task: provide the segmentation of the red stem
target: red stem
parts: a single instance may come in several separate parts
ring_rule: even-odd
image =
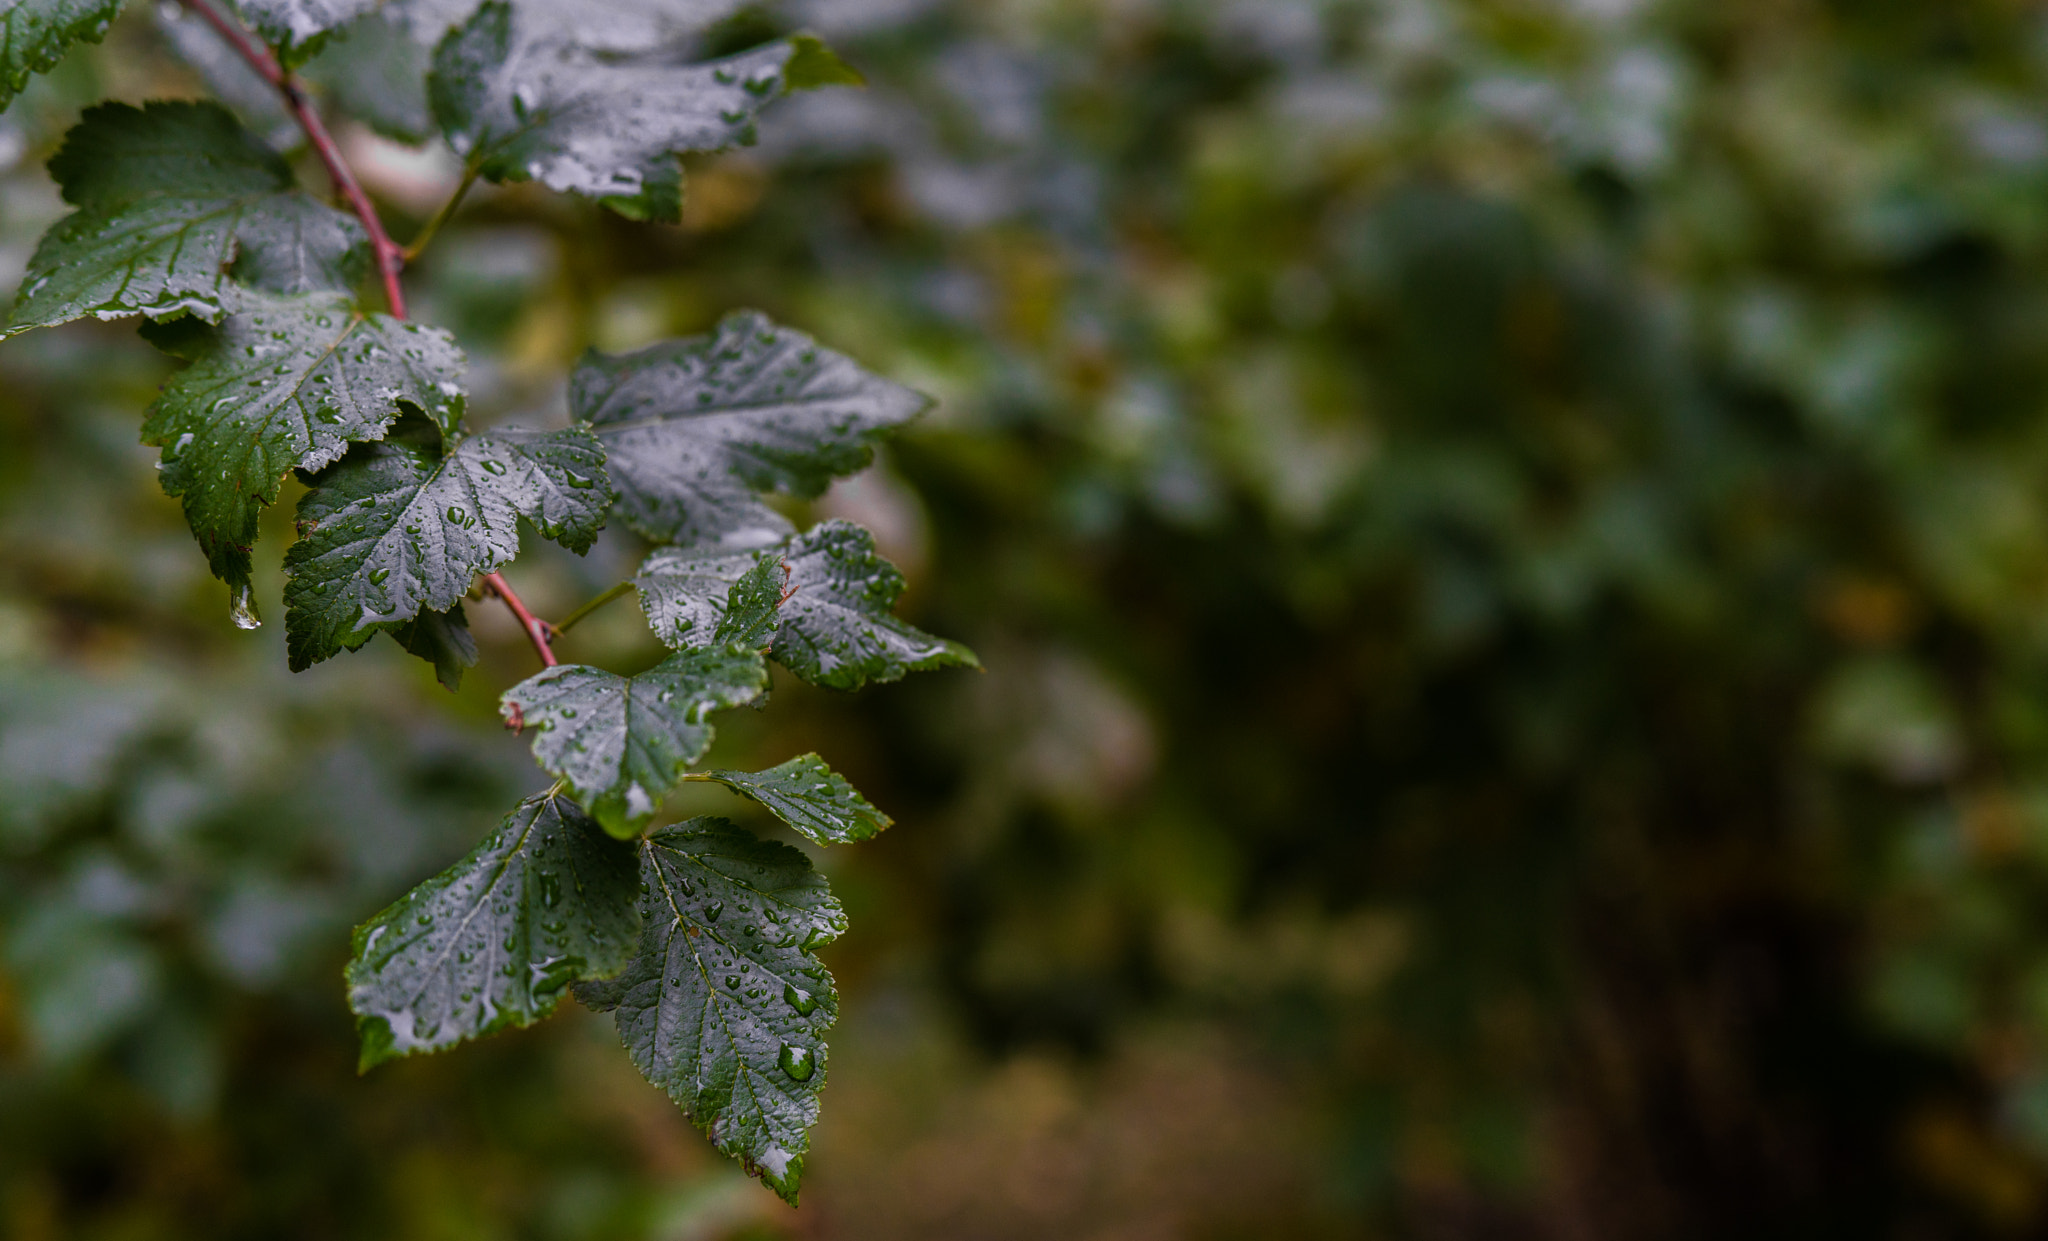
[[[545,621],[533,615],[501,575],[494,572],[483,577],[482,581],[487,589],[498,596],[514,614],[525,630],[545,666],[554,667],[559,662],[552,651],[550,637],[553,628]]]
[[[369,234],[391,314],[400,320],[409,317],[399,276],[405,264],[405,252],[390,237],[369,198],[354,175],[304,89],[267,48],[238,23],[227,18],[205,0],[181,0],[185,7],[210,24],[251,67],[281,92],[287,106],[321,160],[334,186],[342,194]],[[506,604],[521,624],[544,665],[552,667],[559,663],[551,648],[551,627],[532,613],[500,574],[493,572],[482,579],[486,587]]]

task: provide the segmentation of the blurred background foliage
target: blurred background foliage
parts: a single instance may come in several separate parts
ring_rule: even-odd
[[[805,26],[827,36],[872,82],[782,104],[754,149],[692,164],[685,227],[646,227],[522,187],[477,194],[410,278],[421,317],[454,327],[475,363],[478,417],[560,418],[562,371],[583,348],[628,349],[754,305],[941,399],[878,467],[807,509],[869,522],[912,578],[912,618],[975,646],[988,666],[838,698],[792,684],[723,733],[721,758],[765,765],[815,747],[899,820],[881,841],[823,856],[854,930],[827,955],[847,994],[803,1209],[791,1214],[716,1159],[587,1014],[358,1080],[339,976],[349,927],[479,838],[534,776],[491,708],[531,659],[497,609],[473,606],[487,661],[452,698],[389,645],[290,677],[276,627],[238,633],[135,433],[165,363],[117,324],[38,334],[0,348],[0,1226],[5,1238],[1019,1239],[1953,1237],[2048,1236],[2048,10],[2017,0],[785,0],[715,30],[712,52]],[[61,206],[40,165],[87,102],[196,93],[192,32],[140,10],[0,117],[0,271],[12,278]],[[350,152],[404,236],[454,185],[452,163],[344,124]],[[582,561],[536,544],[511,576],[554,616],[632,571],[623,537]],[[576,631],[567,655],[617,663],[656,657],[630,604]],[[744,814],[712,793],[672,810]]]

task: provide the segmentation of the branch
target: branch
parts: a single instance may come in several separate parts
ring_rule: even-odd
[[[207,0],[181,0],[184,7],[206,21],[244,61],[280,92],[289,111],[305,133],[333,183],[364,226],[370,237],[391,315],[401,320],[408,317],[400,276],[407,253],[390,238],[374,206],[353,173],[300,83],[251,32],[221,13]],[[492,573],[482,579],[486,589],[498,596],[515,615],[545,666],[553,667],[559,663],[551,648],[552,628],[534,615],[500,574]]]
[[[545,666],[552,667],[560,663],[551,648],[552,628],[547,622],[533,615],[516,593],[499,573],[491,573],[481,578],[486,590],[497,595],[514,614],[521,624]]]

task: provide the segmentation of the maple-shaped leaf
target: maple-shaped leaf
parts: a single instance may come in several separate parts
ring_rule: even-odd
[[[790,568],[790,597],[781,607],[772,654],[775,660],[809,683],[839,689],[855,689],[870,681],[891,682],[910,672],[952,666],[979,666],[976,656],[963,645],[926,634],[891,614],[906,585],[900,571],[876,553],[872,533],[852,523],[833,519],[797,536],[783,553]]]
[[[80,41],[99,42],[122,7],[123,0],[0,0],[0,110],[4,110],[25,86],[31,74],[47,72],[60,61],[72,45]]]
[[[893,824],[890,818],[864,799],[846,779],[832,770],[817,754],[807,754],[758,773],[725,770],[711,771],[704,775],[763,805],[787,825],[820,845],[860,842],[872,838]]]
[[[213,103],[159,102],[139,108],[113,102],[88,109],[49,166],[67,201],[79,208],[46,233],[30,262],[6,335],[92,316],[104,319],[143,315],[158,319],[189,313],[211,322],[242,306],[247,295],[230,277],[238,269],[251,285],[283,293],[346,289],[363,269],[368,240],[357,220],[294,190],[290,167],[222,108]]]
[[[714,736],[709,714],[752,701],[769,686],[766,667],[759,653],[736,646],[685,651],[634,677],[624,677],[589,666],[565,665],[548,668],[504,694],[501,708],[509,721],[537,730],[533,743],[534,756],[545,770],[566,780],[608,831],[630,836],[655,814],[690,764],[703,756]]]
[[[332,32],[377,8],[380,0],[233,0],[244,21],[277,52],[279,60],[287,67],[296,67],[318,50]]]
[[[827,1050],[822,1035],[837,1017],[837,995],[830,975],[810,952],[844,932],[842,909],[804,854],[784,844],[765,842],[721,819],[697,819],[654,834],[641,844],[642,938],[637,955],[615,979],[577,986],[577,997],[598,1011],[614,1011],[622,1041],[642,1073],[671,1097],[720,1150],[736,1158],[794,1205],[825,1074]]]
[[[518,553],[518,518],[528,518],[542,534],[580,553],[588,550],[603,525],[610,498],[602,449],[585,428],[551,432],[497,429],[464,439],[446,452],[409,436],[357,447],[317,478],[297,510],[303,537],[286,555],[287,646],[295,671],[367,641],[379,629],[427,611],[449,610],[466,594],[476,575],[494,571]]]
[[[572,983],[615,976],[631,961],[639,942],[639,866],[632,847],[608,836],[572,801],[545,793],[523,802],[492,835],[450,868],[420,885],[356,930],[346,975],[350,1007],[358,1014],[362,1069],[402,1056],[435,1051],[506,1028],[528,1026],[552,1014]]]
[[[537,180],[551,188],[596,198],[635,218],[678,221],[681,209],[681,154],[717,151],[753,142],[755,114],[790,88],[784,68],[814,42],[777,41],[716,62],[680,65],[664,54],[623,51],[607,33],[644,34],[642,16],[653,14],[653,6],[629,6],[627,19],[595,17],[579,26],[573,14],[549,18],[543,6],[518,6],[491,0],[441,42],[435,53],[429,96],[444,133],[468,164],[493,181]]]
[[[875,438],[921,413],[927,400],[753,311],[729,315],[711,335],[663,343],[626,355],[587,354],[571,377],[571,405],[576,415],[590,421],[607,444],[622,517],[649,538],[682,544],[757,547],[787,538],[790,523],[759,499],[763,491],[815,498],[838,476],[855,473],[871,462]]]
[[[463,356],[445,331],[355,310],[344,296],[269,299],[181,342],[179,352],[193,361],[167,384],[143,428],[143,442],[163,448],[159,479],[167,493],[183,499],[187,518],[217,577],[246,588],[260,511],[277,500],[284,477],[293,469],[318,471],[340,458],[351,442],[378,439],[409,405],[452,433],[462,413]]]
[[[779,554],[772,550],[764,552],[663,548],[648,556],[634,582],[650,625],[665,644],[676,649],[735,643],[758,647],[772,635],[787,573]]]

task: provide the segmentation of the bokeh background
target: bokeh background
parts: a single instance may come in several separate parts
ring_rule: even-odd
[[[410,278],[421,316],[453,327],[475,363],[477,421],[562,419],[562,372],[583,348],[628,349],[755,306],[940,399],[873,470],[796,513],[867,521],[913,582],[905,613],[977,648],[987,666],[838,697],[792,684],[721,732],[727,766],[821,751],[899,821],[880,841],[821,855],[854,929],[826,955],[846,995],[802,1209],[791,1212],[714,1155],[587,1013],[359,1079],[339,976],[349,927],[469,847],[537,777],[492,707],[532,659],[496,608],[473,607],[487,658],[453,697],[388,643],[291,677],[275,618],[288,506],[272,513],[262,631],[236,632],[136,429],[167,364],[118,323],[39,333],[0,347],[0,1237],[570,1241],[1935,1238],[2048,1236],[2048,9],[2030,0],[795,0],[750,10],[706,37],[706,52],[815,29],[871,79],[779,105],[754,149],[692,163],[686,225],[648,227],[524,187],[479,193]],[[199,94],[204,42],[143,6],[0,117],[0,280],[13,280],[61,204],[40,166],[88,102]],[[451,159],[340,127],[402,239],[454,184]],[[535,543],[510,576],[554,616],[630,573],[637,549],[620,536],[583,561]],[[657,655],[629,602],[576,630],[567,656],[625,667]],[[747,814],[712,792],[671,811]]]

